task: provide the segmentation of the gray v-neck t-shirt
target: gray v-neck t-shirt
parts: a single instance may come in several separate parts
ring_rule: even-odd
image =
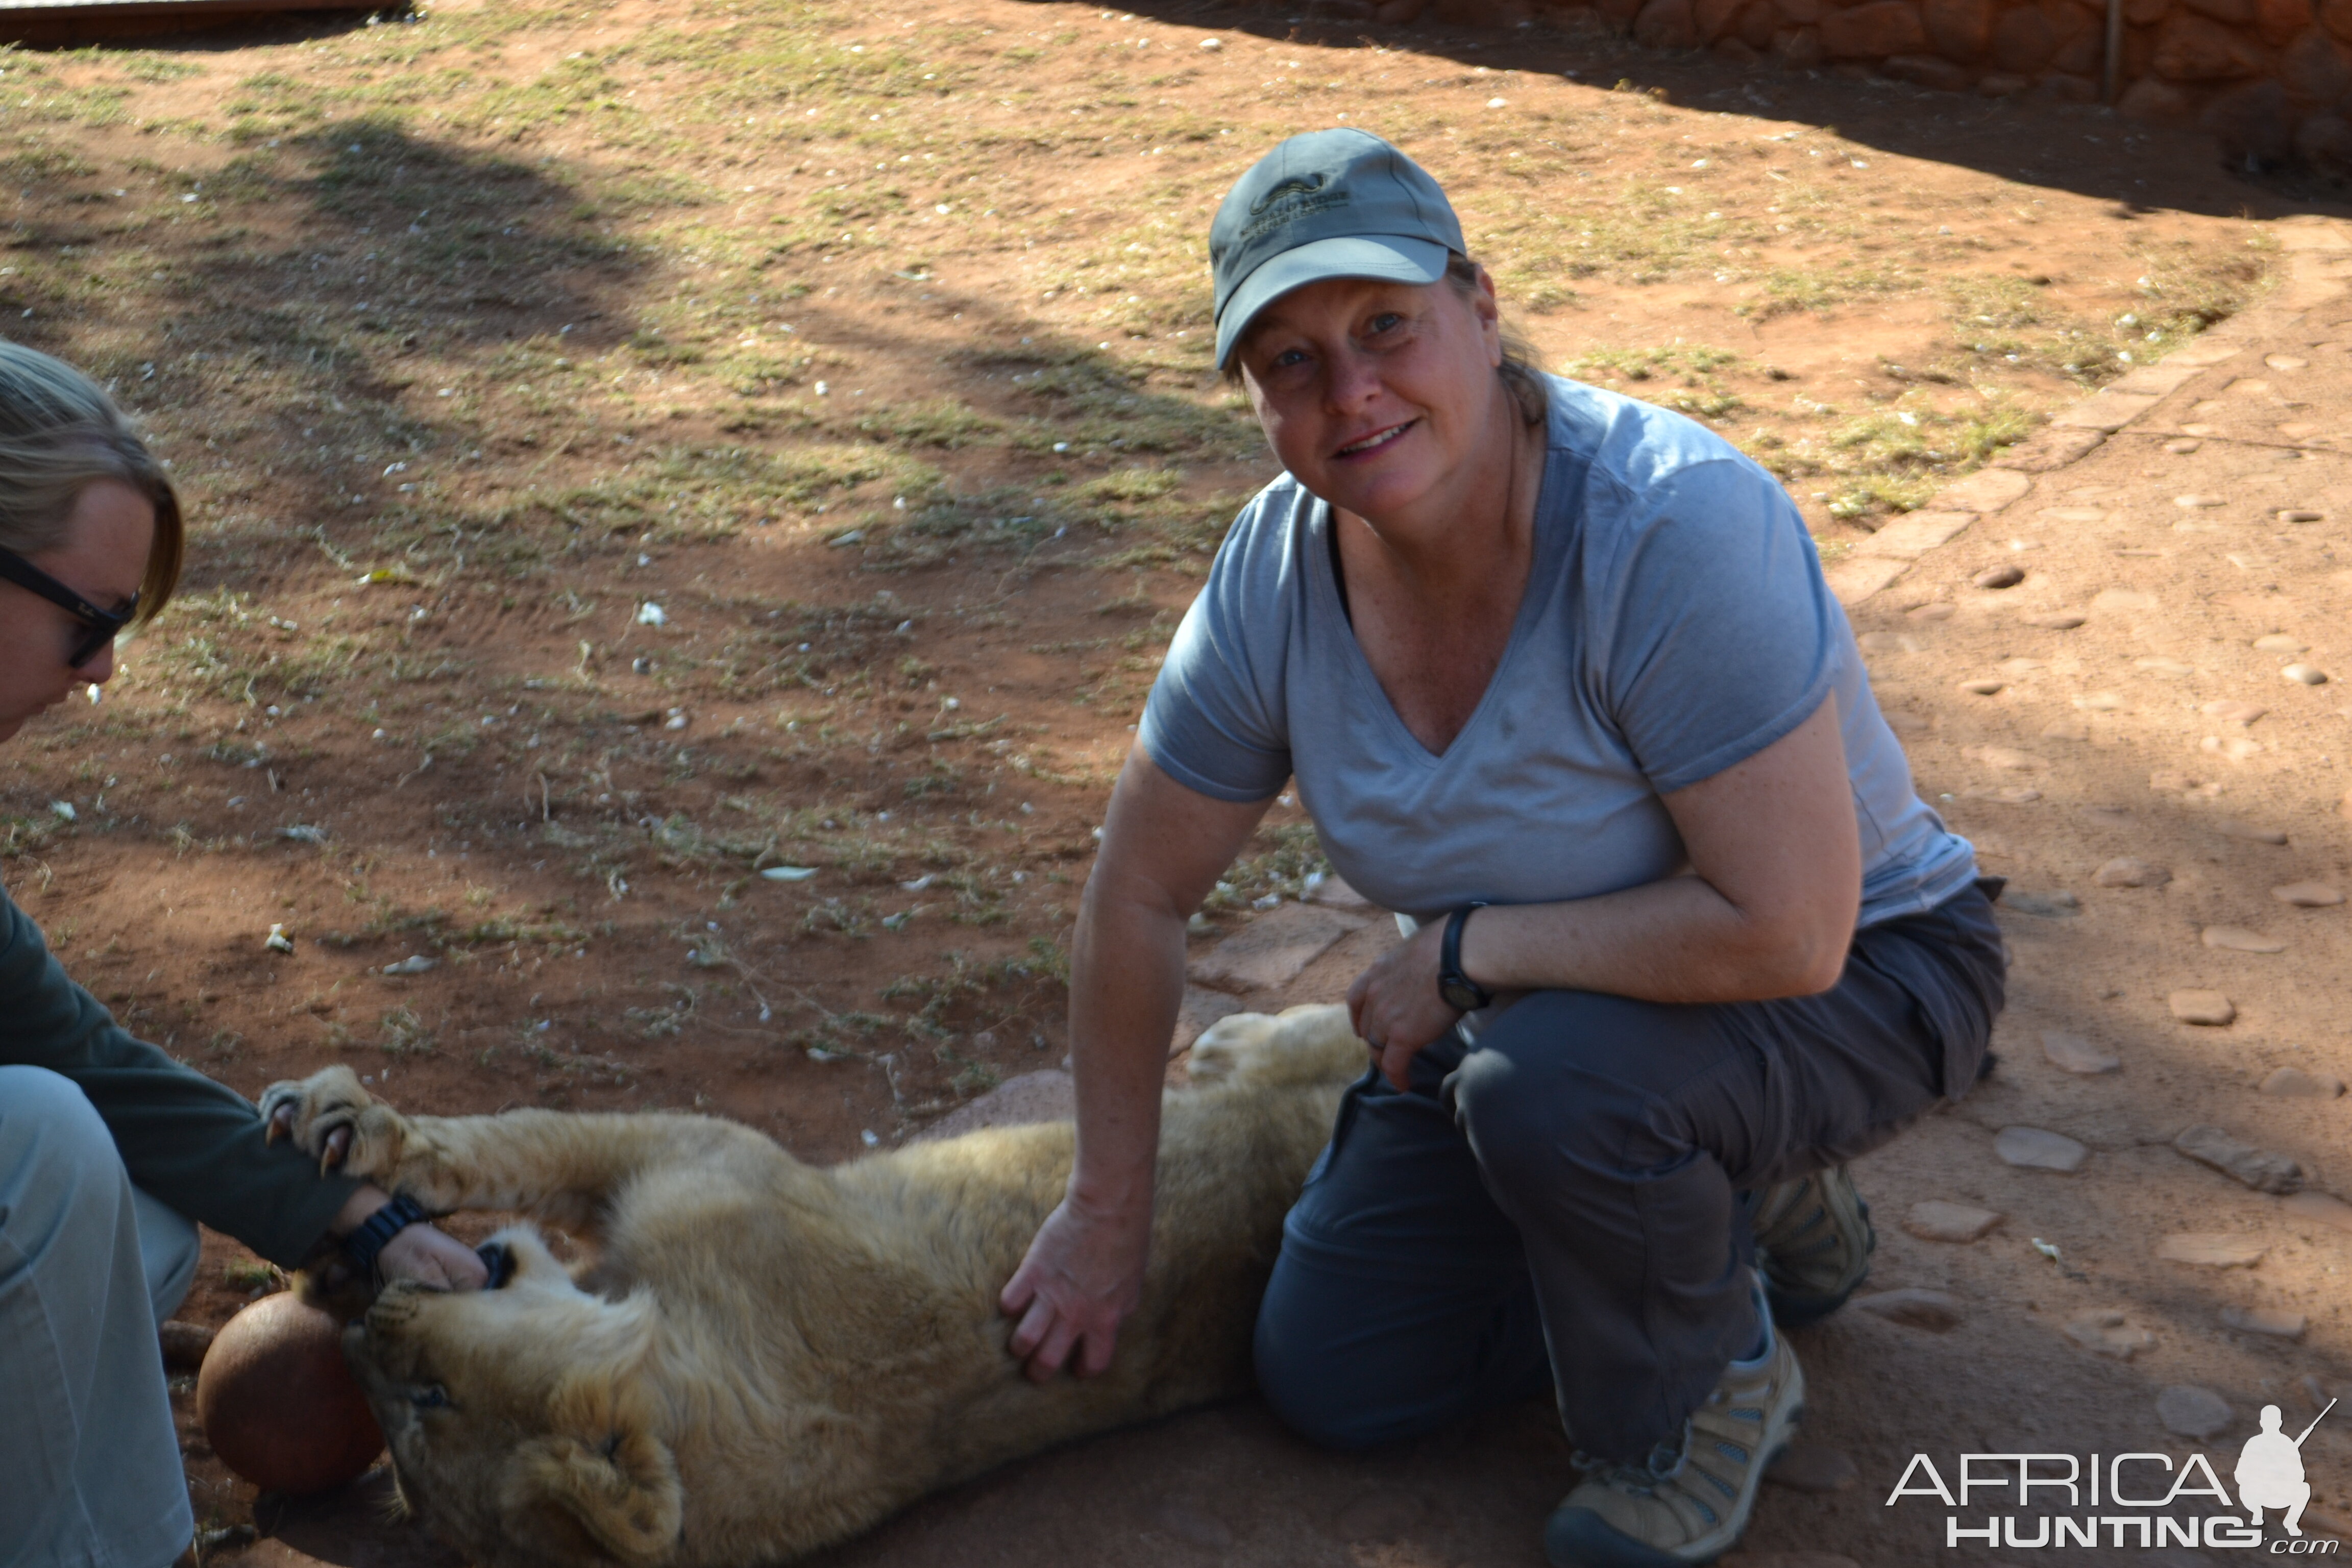
[[[1376,904],[1423,920],[1474,901],[1510,904],[1566,901],[1655,881],[1686,868],[1685,847],[1660,797],[1715,775],[1784,737],[1830,697],[1837,700],[1863,847],[1862,926],[1927,910],[1954,895],[1975,876],[1973,851],[1916,794],[1905,753],[1875,705],[1853,634],[1794,505],[1769,473],[1693,420],[1633,399],[1554,377],[1530,578],[1501,663],[1468,723],[1443,754],[1433,754],[1403,726],[1357,642],[1334,576],[1329,508],[1286,474],[1242,510],[1171,645],[1139,724],[1140,744],[1164,773],[1193,791],[1231,803],[1265,800],[1293,777],[1335,869]]]

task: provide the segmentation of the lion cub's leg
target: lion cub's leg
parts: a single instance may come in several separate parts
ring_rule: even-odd
[[[728,1141],[735,1130],[698,1118],[670,1115],[579,1115],[532,1110],[464,1118],[406,1117],[371,1097],[348,1068],[335,1065],[302,1079],[274,1083],[262,1097],[261,1109],[273,1140],[281,1134],[280,1111],[291,1111],[282,1133],[325,1168],[335,1163],[329,1140],[339,1130],[351,1135],[339,1169],[413,1196],[436,1214],[468,1209],[519,1209],[562,1226],[587,1227],[613,1189],[650,1165],[691,1158],[697,1151]]]
[[[1345,1005],[1308,1005],[1290,1008],[1278,1015],[1239,1014],[1220,1020],[1206,1029],[1192,1047],[1189,1071],[1192,1082],[1202,1085],[1240,1082],[1270,1087],[1327,1083],[1360,1075],[1368,1064],[1367,1048],[1355,1035]]]

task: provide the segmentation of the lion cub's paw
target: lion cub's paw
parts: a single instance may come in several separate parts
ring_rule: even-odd
[[[351,1068],[337,1064],[299,1080],[280,1080],[265,1090],[259,1104],[271,1142],[283,1136],[320,1163],[322,1172],[336,1168],[350,1175],[366,1177],[386,1174],[398,1161],[406,1128],[397,1113],[373,1100]],[[348,1142],[338,1160],[331,1140],[337,1131],[348,1132]]]
[[[1192,1082],[1204,1085],[1234,1081],[1297,1082],[1350,1077],[1363,1069],[1366,1049],[1354,1035],[1346,1008],[1336,1004],[1295,1006],[1278,1015],[1233,1014],[1211,1026],[1192,1046],[1188,1072]]]

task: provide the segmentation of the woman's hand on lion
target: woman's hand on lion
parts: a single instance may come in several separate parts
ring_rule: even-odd
[[[1116,1211],[1099,1212],[1066,1197],[1040,1228],[1023,1262],[1000,1295],[1001,1310],[1018,1320],[1009,1347],[1034,1382],[1047,1382],[1067,1363],[1077,1376],[1096,1376],[1109,1367],[1119,1324],[1140,1302],[1151,1221],[1149,1203],[1140,1217]]]

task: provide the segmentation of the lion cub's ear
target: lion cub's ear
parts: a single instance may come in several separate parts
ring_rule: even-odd
[[[532,1439],[517,1449],[507,1480],[503,1501],[511,1512],[552,1504],[570,1515],[607,1553],[634,1568],[653,1568],[668,1559],[683,1527],[683,1492],[672,1455],[661,1441],[642,1430],[628,1430],[593,1444],[572,1436],[551,1435]]]

